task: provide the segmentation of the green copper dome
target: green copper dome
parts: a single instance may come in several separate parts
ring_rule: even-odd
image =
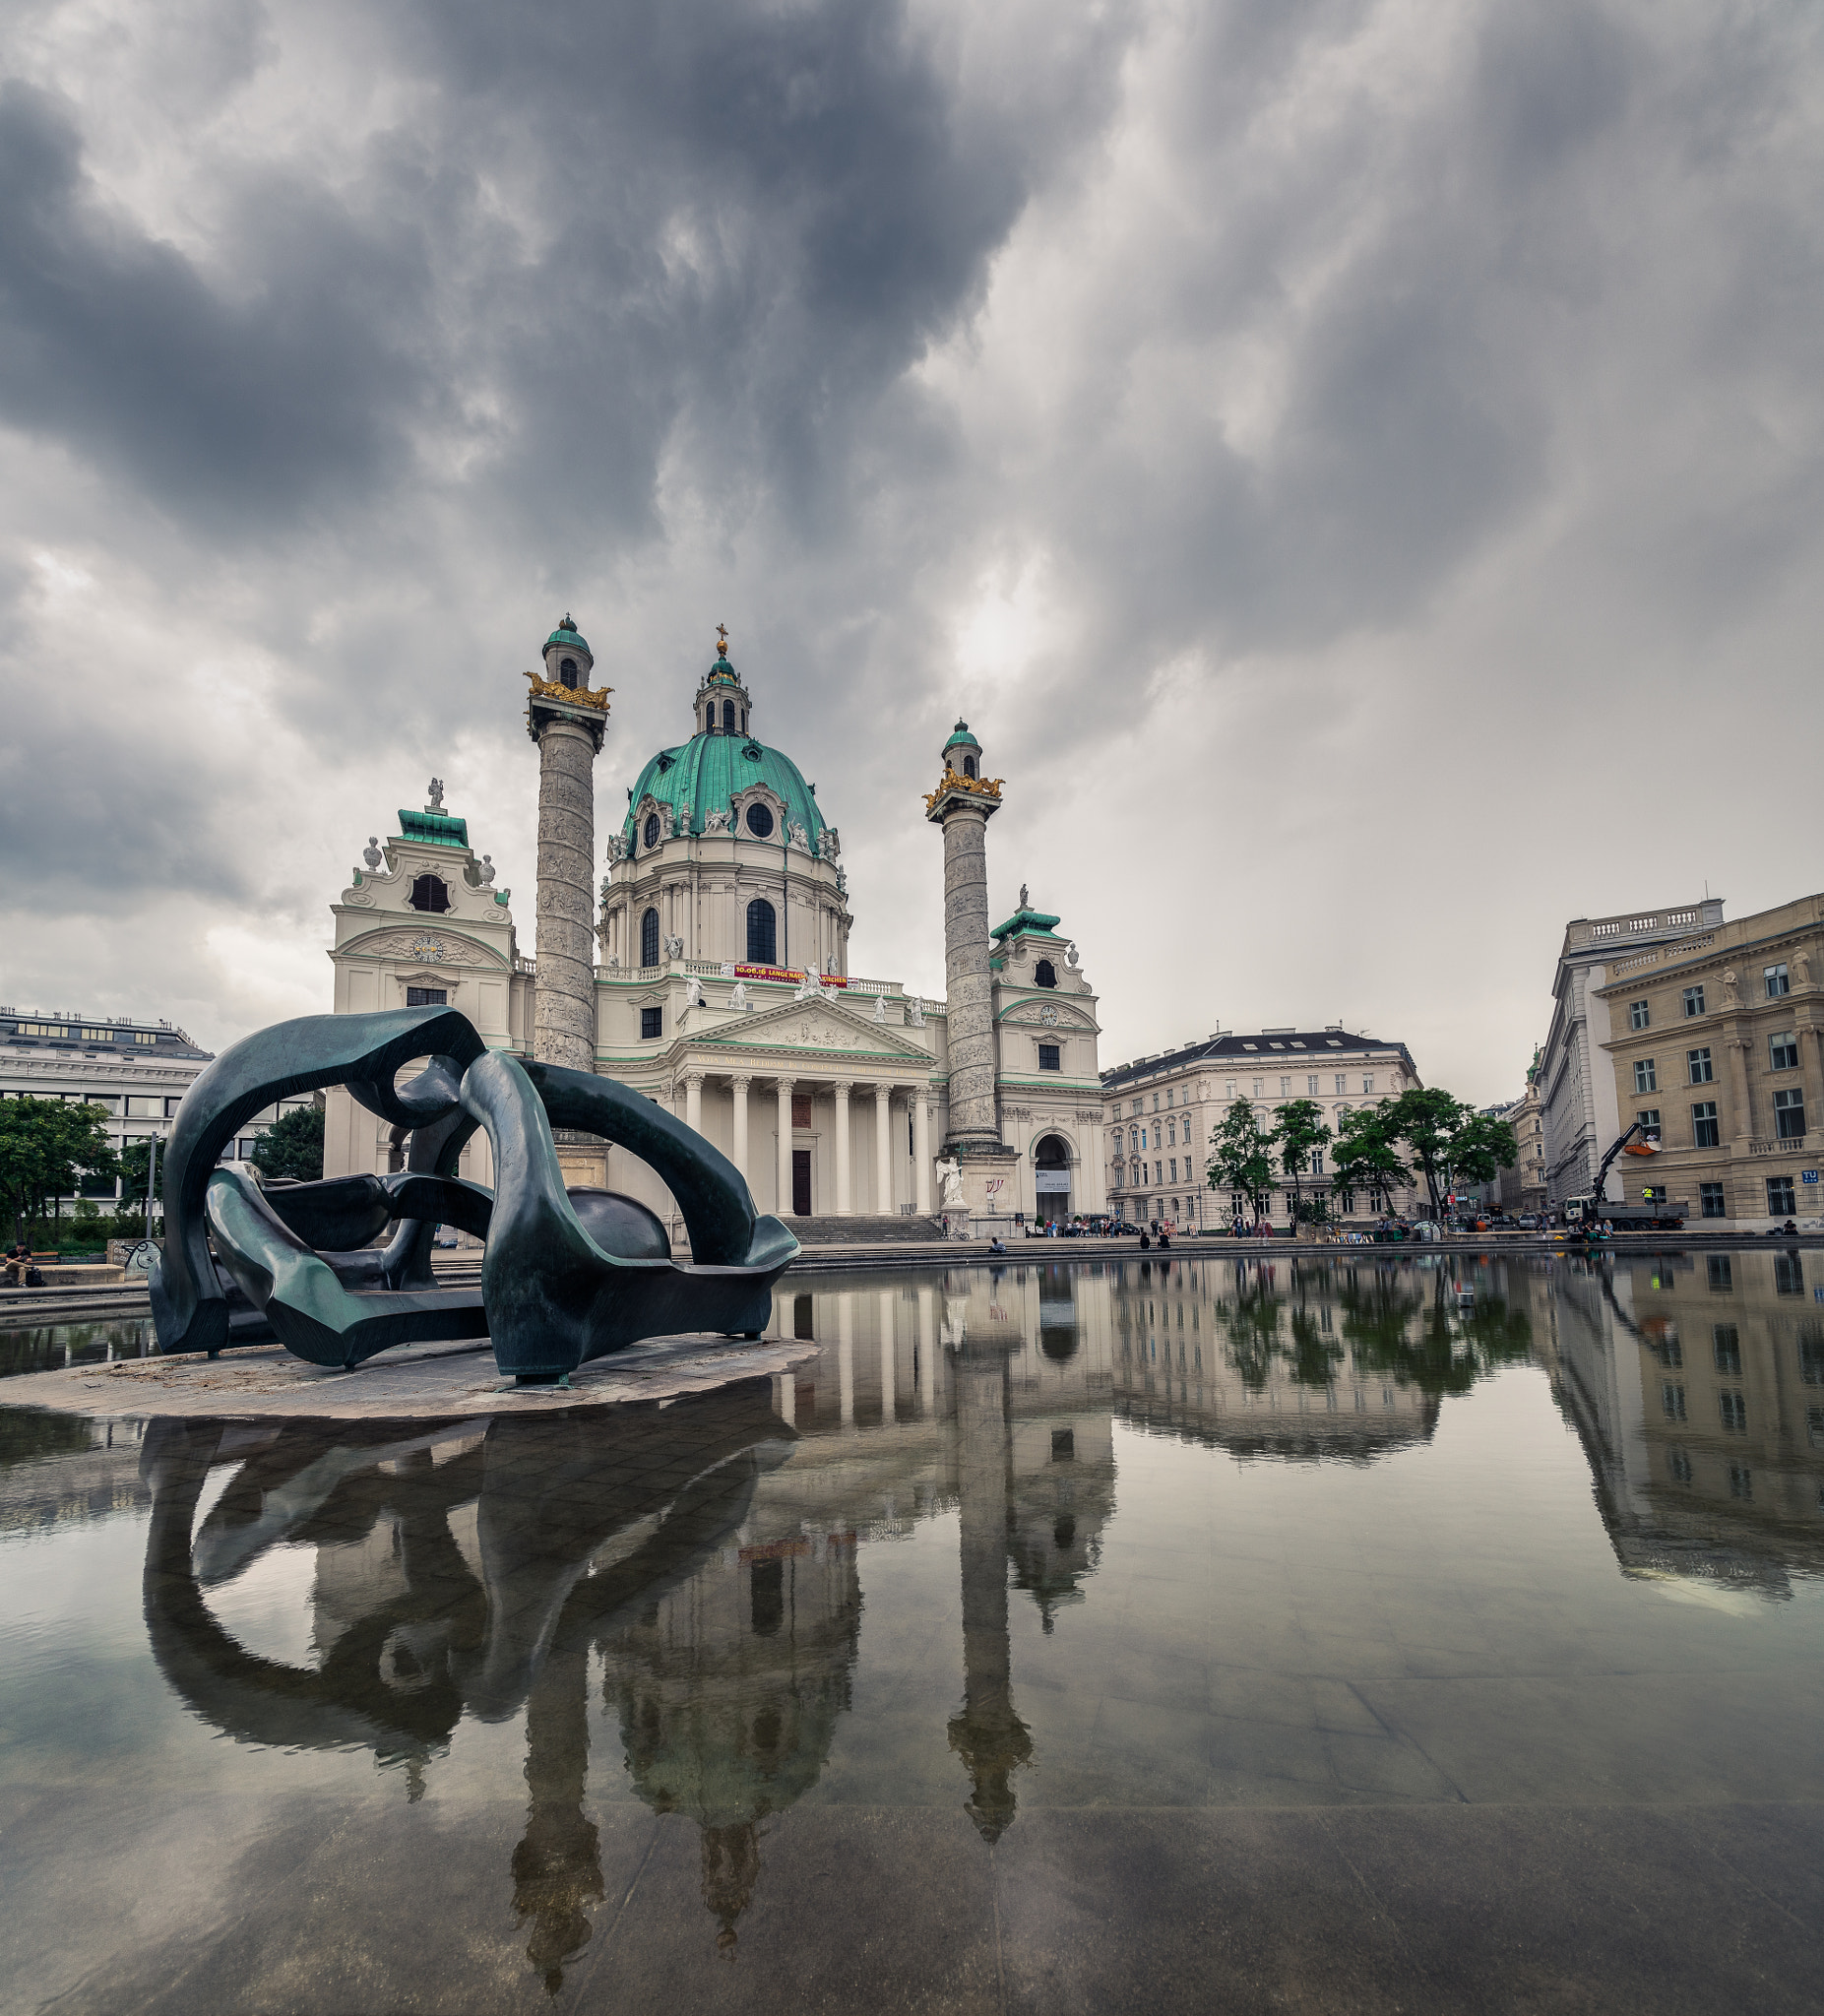
[[[733,667],[723,655],[719,657],[707,676],[710,682],[732,684],[739,684]]]
[[[647,763],[634,786],[622,831],[630,851],[634,850],[636,810],[646,795],[674,808],[676,834],[701,835],[707,814],[717,809],[727,811],[735,794],[761,783],[786,804],[786,824],[801,823],[815,849],[827,824],[810,789],[794,763],[786,755],[738,734],[702,732],[683,745],[661,751]],[[787,835],[775,831],[768,844],[783,847]]]
[[[944,746],[943,753],[947,755],[949,750],[960,745],[980,748],[978,743],[965,721],[959,720],[954,732]]]
[[[594,658],[586,641],[569,622],[571,620],[567,617],[548,637],[545,649],[557,644],[575,648]]]

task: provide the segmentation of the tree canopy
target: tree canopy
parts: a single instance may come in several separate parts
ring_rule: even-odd
[[[1478,1183],[1491,1179],[1497,1167],[1512,1167],[1519,1150],[1513,1129],[1507,1122],[1482,1114],[1440,1088],[1413,1088],[1380,1107],[1376,1117],[1389,1140],[1404,1140],[1424,1178],[1433,1216],[1441,1216],[1442,1199],[1456,1176]]]
[[[288,1178],[303,1181],[320,1181],[323,1174],[325,1131],[325,1109],[314,1105],[285,1112],[260,1137],[252,1161],[265,1178]]]
[[[51,1200],[77,1192],[84,1176],[112,1177],[120,1165],[106,1131],[110,1119],[105,1106],[27,1096],[0,1100],[0,1195],[17,1229],[26,1221],[42,1219]]]
[[[1265,1216],[1275,1178],[1272,1151],[1279,1137],[1276,1130],[1262,1128],[1251,1104],[1246,1100],[1236,1100],[1213,1132],[1206,1173],[1210,1188],[1241,1191],[1248,1197],[1256,1218]]]
[[[1397,1136],[1385,1125],[1390,1105],[1357,1107],[1343,1117],[1336,1137],[1333,1164],[1334,1181],[1338,1188],[1376,1190],[1386,1194],[1412,1183],[1412,1172],[1397,1151]]]
[[[1276,1107],[1276,1125],[1273,1137],[1279,1151],[1282,1170],[1293,1181],[1293,1225],[1302,1217],[1301,1175],[1312,1166],[1314,1156],[1333,1140],[1332,1132],[1324,1119],[1324,1108],[1312,1099],[1296,1099],[1285,1102]]]

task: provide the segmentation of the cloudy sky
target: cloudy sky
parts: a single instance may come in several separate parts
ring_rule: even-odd
[[[597,786],[602,835],[645,757],[684,734],[722,620],[765,737],[795,756],[843,832],[856,916],[851,968],[942,992],[940,846],[919,805],[952,721],[966,714],[1008,788],[989,846],[997,913],[1025,882],[1075,937],[1103,1003],[1105,1064],[1223,1027],[1343,1022],[1410,1042],[1426,1078],[1483,1102],[1519,1089],[1566,918],[1717,893],[1735,915],[1824,885],[1814,835],[1824,570],[1824,14],[1807,5],[1582,0],[876,1],[399,0],[383,9],[332,0],[15,0],[0,13],[0,998],[17,1006],[166,1015],[212,1044],[329,1002],[329,909],[365,843],[440,775],[532,932],[535,771],[520,678],[557,616],[573,609],[616,697]]]

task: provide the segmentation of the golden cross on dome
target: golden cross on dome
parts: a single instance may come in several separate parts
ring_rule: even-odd
[[[727,634],[725,625],[719,623],[717,627],[719,639],[719,655],[725,658],[726,654],[726,648]]]

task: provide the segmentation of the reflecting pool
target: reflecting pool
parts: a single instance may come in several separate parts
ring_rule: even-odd
[[[436,1423],[94,1422],[0,1408],[0,1547],[9,1601],[0,1651],[1,1995],[7,2007],[77,2009],[1580,2007],[1816,2007],[1824,1774],[1824,1256],[1773,1249],[1600,1262],[1459,1256],[1065,1261],[785,1281],[776,1323],[818,1349],[796,1371],[667,1405]],[[62,1339],[43,1333],[13,1369],[62,1362]]]

